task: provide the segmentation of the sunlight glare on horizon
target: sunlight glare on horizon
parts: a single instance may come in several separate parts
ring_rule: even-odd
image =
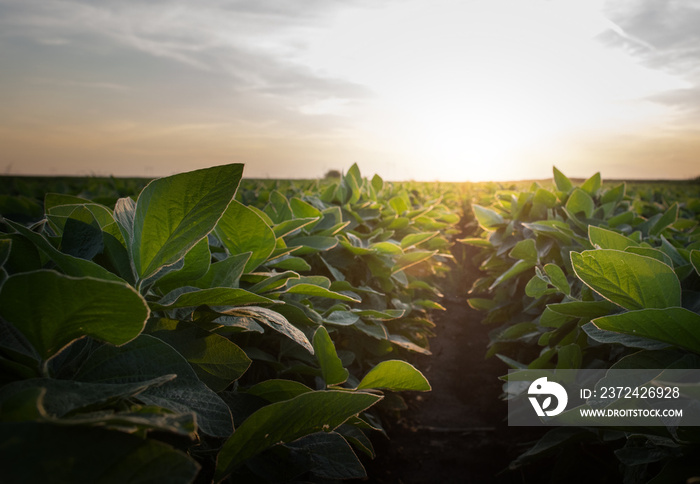
[[[375,137],[380,133],[387,148],[403,153],[413,178],[481,181],[532,177],[533,165],[527,163],[527,152],[534,151],[543,165],[552,165],[543,153],[555,159],[557,147],[550,141],[557,137],[602,133],[609,129],[640,131],[661,124],[671,115],[669,108],[638,100],[660,90],[684,88],[686,84],[673,76],[640,66],[624,52],[607,49],[594,36],[615,26],[601,14],[602,1],[560,2],[507,0],[462,2],[454,0],[439,0],[428,3],[415,1],[392,4],[382,9],[353,11],[337,17],[334,24],[313,42],[300,60],[325,75],[341,77],[368,86],[377,96],[381,112],[372,110],[356,113],[364,129]],[[340,114],[354,107],[328,104],[326,110]]]

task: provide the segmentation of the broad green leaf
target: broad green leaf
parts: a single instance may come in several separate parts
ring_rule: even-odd
[[[624,224],[628,224],[632,223],[635,217],[634,213],[630,211],[626,211],[619,214],[608,219],[607,222],[610,227],[614,228]]]
[[[75,376],[77,381],[104,383],[125,383],[149,380],[174,373],[178,377],[157,387],[150,387],[138,395],[138,399],[147,404],[160,406],[179,413],[195,412],[197,419],[197,424],[200,430],[209,435],[220,437],[227,437],[233,432],[233,426],[229,409],[219,396],[202,382],[185,358],[172,347],[159,339],[149,335],[141,335],[133,341],[121,347],[104,345],[95,350],[88,358]]]
[[[275,248],[276,240],[275,234],[263,219],[254,211],[235,200],[234,199],[228,207],[216,226],[215,233],[232,256],[247,252],[252,253],[245,267],[245,272],[252,272],[270,257]]]
[[[361,381],[357,388],[358,390],[365,389],[386,389],[394,391],[414,390],[415,391],[430,391],[431,387],[428,381],[420,371],[407,362],[399,360],[387,360],[379,363],[367,373]]]
[[[279,238],[286,236],[302,228],[310,225],[319,220],[319,218],[304,218],[300,219],[295,219],[285,220],[273,226],[273,231],[275,236]]]
[[[218,455],[215,480],[222,480],[243,463],[268,448],[279,443],[291,442],[303,436],[322,431],[331,432],[349,418],[358,414],[378,402],[382,397],[366,393],[351,393],[343,391],[316,391],[302,394],[291,399],[267,405],[254,413],[244,421],[222,447]]]
[[[289,203],[294,218],[321,218],[323,215],[321,211],[315,207],[308,203],[297,197],[292,197]]]
[[[317,432],[287,444],[287,447],[303,452],[309,456],[311,474],[324,479],[341,480],[366,478],[367,474],[364,467],[344,437],[337,432]]]
[[[69,194],[59,193],[53,193],[49,192],[44,197],[44,209],[47,213],[51,213],[52,209],[55,207],[63,205],[79,205],[91,203],[91,201],[87,199],[75,196]]]
[[[519,260],[507,270],[500,275],[490,286],[489,290],[491,290],[500,284],[534,267],[536,263],[533,261]]]
[[[284,293],[289,294],[300,294],[309,296],[329,298],[349,302],[360,302],[360,300],[356,298],[337,292],[325,288],[321,286],[309,283],[299,283],[293,285],[285,290]]]
[[[142,331],[149,314],[149,310],[143,298],[130,286],[125,283],[91,278],[74,278],[51,271],[42,270],[34,272],[16,274],[8,277],[0,290],[0,315],[17,328],[36,349],[43,359],[49,359],[72,341],[87,335],[112,344],[120,345],[132,340]]]
[[[370,245],[370,249],[372,249],[382,254],[391,255],[403,255],[403,250],[397,244],[386,241],[374,243]]]
[[[149,303],[152,310],[166,310],[178,308],[195,307],[202,305],[215,306],[238,306],[252,304],[259,304],[272,303],[273,300],[250,292],[246,290],[238,288],[215,287],[213,288],[201,289],[177,294],[178,290],[171,293],[159,301]]]
[[[289,322],[282,314],[267,308],[252,306],[245,307],[235,307],[221,312],[230,316],[253,319],[288,337],[299,344],[312,354],[314,353],[313,347],[304,333]]]
[[[172,264],[182,258],[196,244],[212,231],[233,198],[241,178],[243,169],[243,164],[231,164],[188,172],[154,180],[145,187],[139,196],[134,215],[134,228],[131,252],[136,272],[140,279],[145,279],[157,272],[161,268]]]
[[[679,207],[677,203],[674,203],[663,215],[654,225],[650,230],[649,234],[653,236],[659,235],[664,229],[671,225],[676,221],[678,217]]]
[[[580,327],[588,336],[595,341],[607,344],[620,344],[629,347],[650,350],[657,350],[669,347],[670,346],[666,343],[634,335],[621,333],[613,331],[602,330],[590,321]]]
[[[433,238],[434,237],[439,235],[439,231],[432,232],[424,232],[412,234],[407,235],[402,239],[400,244],[402,249],[406,249],[411,247],[416,246]]]
[[[554,289],[548,289],[548,282],[536,275],[535,274],[528,282],[525,288],[525,292],[527,296],[535,298],[539,298],[546,294],[552,293],[557,291]]]
[[[700,274],[700,250],[692,250],[690,253],[690,260],[697,273]]]
[[[185,323],[180,323],[176,329],[172,330],[158,331],[152,334],[176,349],[190,364],[201,381],[217,393],[224,390],[234,381],[240,378],[246,371],[252,362],[242,349],[225,337],[205,331]]]
[[[664,263],[670,267],[673,267],[673,262],[670,257],[663,252],[657,249],[646,247],[629,247],[624,251],[647,257],[653,258],[660,261]]]
[[[581,185],[581,189],[587,193],[592,197],[596,195],[598,191],[601,187],[602,183],[600,172],[598,172],[589,178]]]
[[[567,193],[573,188],[573,185],[569,178],[567,177],[560,171],[555,167],[553,167],[553,175],[556,187],[559,191]]]
[[[594,202],[588,193],[577,187],[571,194],[567,200],[566,207],[572,214],[576,214],[582,212],[586,218],[591,218],[595,207]]]
[[[58,425],[50,423],[25,422],[0,425],[0,448],[3,473],[3,481],[16,483],[23,482],[89,483],[110,484],[144,482],[166,482],[172,484],[188,484],[193,482],[201,467],[187,455],[155,439],[147,439],[123,432],[91,427]]]
[[[558,290],[566,295],[570,295],[570,286],[566,277],[563,271],[558,265],[550,263],[544,266],[544,270],[553,286],[555,286]]]
[[[640,337],[648,338],[684,348],[694,352],[700,354],[700,315],[681,307],[671,307],[663,309],[644,309],[598,318],[591,321],[600,329]]]
[[[549,191],[542,188],[538,188],[533,198],[534,202],[542,204],[548,208],[552,208],[556,206],[557,202],[557,198],[556,195]]]
[[[248,252],[236,255],[232,255],[221,261],[211,264],[206,274],[200,278],[190,282],[191,285],[203,289],[218,287],[229,287],[233,288],[238,287],[240,277],[244,273],[245,266],[250,257],[251,253]]]
[[[535,245],[535,239],[525,239],[518,242],[508,254],[510,258],[517,259],[521,259],[529,261],[536,262],[538,258],[538,254]]]
[[[383,180],[379,175],[375,174],[372,179],[371,182],[372,186],[376,192],[378,192],[382,190],[384,184]]]
[[[341,310],[333,312],[329,315],[324,318],[324,322],[331,325],[342,326],[349,326],[355,324],[360,318],[360,316],[350,311],[346,311]]]
[[[571,301],[560,303],[548,304],[546,308],[559,314],[579,318],[590,319],[618,311],[619,309],[616,305],[607,300],[601,300],[597,301]]]
[[[624,182],[612,188],[606,190],[603,194],[601,198],[601,203],[605,204],[613,202],[620,202],[624,198],[626,190],[626,185]]]
[[[289,247],[298,247],[291,252],[296,256],[306,255],[328,250],[338,245],[338,241],[336,237],[314,236],[301,236],[292,238],[287,241]]]
[[[559,348],[557,358],[557,369],[578,369],[581,367],[582,357],[582,353],[581,348],[578,344],[572,343]]]
[[[312,392],[312,389],[301,383],[291,380],[271,379],[258,383],[245,392],[265,399],[271,403],[275,403],[281,401],[288,400],[304,393]]]
[[[505,223],[503,217],[497,212],[493,210],[476,204],[472,204],[472,208],[475,216],[480,226],[485,230],[490,231]]]
[[[401,196],[396,196],[389,200],[389,206],[393,208],[397,215],[400,215],[409,210],[409,206],[407,202]]]
[[[405,253],[399,257],[395,264],[391,269],[391,272],[394,273],[400,271],[431,258],[439,252],[437,250],[433,251],[426,251],[418,250],[411,252]]]
[[[211,255],[207,238],[204,238],[193,247],[184,257],[184,264],[182,268],[168,273],[160,277],[156,282],[156,287],[164,293],[169,292],[179,287],[188,285],[192,282],[202,277],[208,272],[210,265]]]
[[[579,253],[571,252],[571,260],[576,275],[589,287],[607,299],[629,310],[649,308],[663,308],[681,305],[681,287],[677,276],[669,266],[655,259],[631,253],[608,249],[601,249]]]
[[[121,278],[94,262],[65,254],[56,249],[53,245],[41,235],[32,231],[25,227],[9,220],[5,220],[6,223],[27,239],[38,249],[55,262],[59,269],[70,276],[79,277],[93,277],[106,280],[124,282]]]
[[[588,229],[588,233],[591,244],[602,249],[608,249],[623,250],[623,251],[629,247],[637,247],[639,244],[630,238],[616,232],[591,225]]]
[[[344,368],[340,359],[337,355],[335,347],[326,329],[322,326],[315,331],[313,338],[313,343],[315,354],[321,368],[323,378],[327,386],[343,384],[349,376],[348,370]]]
[[[151,387],[159,386],[176,378],[177,375],[171,374],[158,377],[153,379],[126,383],[111,383],[85,382],[47,378],[38,378],[16,381],[5,386],[0,389],[0,406],[4,407],[4,402],[15,394],[33,388],[44,388],[42,403],[47,415],[54,417],[62,417],[71,412],[82,409],[88,410],[99,405],[115,404],[130,397],[134,397]]]

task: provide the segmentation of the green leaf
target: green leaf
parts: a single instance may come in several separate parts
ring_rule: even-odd
[[[313,338],[313,345],[317,359],[321,368],[323,378],[327,386],[332,385],[338,385],[344,383],[347,379],[349,375],[348,370],[344,368],[340,359],[337,355],[335,347],[326,329],[321,326],[315,332]]]
[[[566,277],[563,271],[558,265],[550,263],[544,266],[544,270],[553,286],[555,286],[558,290],[566,295],[570,295],[570,286]]]
[[[606,300],[601,300],[597,301],[570,301],[562,303],[547,304],[548,309],[562,315],[580,318],[590,319],[615,312],[619,309],[616,305]]]
[[[569,178],[567,177],[560,171],[555,167],[553,167],[553,175],[556,187],[559,191],[567,193],[573,188],[573,185]]]
[[[181,269],[169,272],[158,278],[155,286],[165,293],[182,286],[188,285],[192,282],[204,276],[209,271],[211,255],[207,238],[204,238],[193,247],[184,257],[184,264]]]
[[[691,250],[690,255],[690,260],[692,265],[697,273],[700,274],[700,250]]]
[[[671,258],[666,254],[660,250],[652,248],[646,247],[629,247],[624,251],[647,257],[653,258],[660,261],[664,263],[670,267],[673,267],[673,262]]]
[[[253,210],[234,200],[228,207],[216,226],[215,233],[227,249],[230,255],[236,255],[246,252],[251,252],[252,254],[245,267],[245,272],[252,272],[260,265],[265,262],[275,249],[276,241],[275,234],[263,219]]]
[[[398,259],[394,265],[391,269],[391,272],[394,273],[408,268],[409,267],[431,258],[439,252],[437,250],[433,251],[423,251],[419,250],[417,251],[409,252],[402,255]]]
[[[314,353],[313,347],[304,333],[294,326],[281,314],[275,311],[265,308],[253,306],[246,307],[238,307],[223,311],[222,314],[243,318],[251,318],[288,337],[299,344],[312,354]]]
[[[120,345],[132,340],[143,330],[149,311],[145,301],[132,287],[125,283],[91,278],[74,278],[51,271],[43,270],[12,275],[5,282],[0,290],[0,315],[15,326],[34,346],[43,359],[49,359],[72,341],[87,335],[112,344]]]
[[[663,230],[674,223],[678,218],[679,207],[677,203],[674,203],[662,216],[654,225],[650,230],[649,234],[653,236],[659,235]]]
[[[505,223],[503,217],[497,212],[493,210],[476,204],[472,204],[472,208],[475,216],[480,226],[485,230],[490,231]]]
[[[300,284],[295,284],[285,290],[285,293],[290,294],[300,294],[309,296],[322,297],[344,301],[351,302],[360,302],[359,299],[342,294],[311,283],[298,283]]]
[[[342,480],[349,479],[359,479],[367,477],[365,469],[344,437],[337,432],[318,432],[299,439],[287,445],[287,447],[301,451],[310,456],[311,471],[314,475],[324,479]]]
[[[154,274],[161,268],[172,264],[184,257],[191,248],[212,231],[233,198],[241,178],[243,169],[243,164],[231,164],[188,172],[154,180],[146,186],[139,196],[135,209],[131,252],[136,272],[140,279],[145,279]]]
[[[358,414],[378,402],[382,397],[366,393],[351,393],[343,391],[316,391],[302,394],[294,398],[265,406],[248,417],[225,443],[218,455],[215,480],[222,480],[246,461],[276,444],[290,442],[306,435],[322,431],[331,432],[349,418]]]
[[[87,359],[75,376],[77,381],[105,383],[125,383],[149,380],[173,373],[178,377],[157,387],[150,387],[138,395],[138,399],[147,404],[163,407],[179,413],[195,412],[197,419],[197,425],[202,432],[215,437],[227,437],[234,431],[229,408],[217,394],[205,385],[182,355],[171,346],[157,338],[149,335],[141,335],[133,341],[121,347],[104,345],[95,350]]]
[[[288,400],[304,393],[312,392],[312,389],[301,383],[291,380],[271,379],[258,383],[245,392],[259,397],[273,403]]]
[[[205,331],[185,323],[180,323],[175,330],[158,331],[152,334],[176,349],[190,364],[201,381],[217,393],[224,390],[234,381],[240,378],[250,366],[251,361],[243,350],[225,337]]]
[[[581,189],[587,193],[592,197],[596,195],[602,184],[601,176],[599,171],[589,178],[581,185]]]
[[[529,261],[536,262],[538,258],[538,254],[535,245],[535,239],[525,239],[518,242],[508,254],[510,258],[517,259],[521,259]]]
[[[3,479],[7,482],[26,482],[91,483],[110,484],[144,482],[166,482],[172,484],[190,484],[199,472],[199,465],[185,454],[155,439],[146,439],[123,432],[91,427],[57,425],[46,423],[26,422],[0,425],[0,464],[3,470]]]
[[[402,249],[406,249],[411,247],[416,246],[433,238],[434,237],[439,235],[439,231],[435,231],[433,232],[424,232],[406,235],[401,241],[400,245]]]
[[[228,287],[233,288],[238,287],[239,280],[244,271],[246,264],[251,254],[247,252],[236,255],[232,255],[221,261],[211,264],[206,274],[200,278],[190,282],[191,285],[200,288],[205,289],[217,287]]]
[[[508,269],[504,272],[493,282],[489,288],[489,290],[493,290],[497,286],[502,283],[530,269],[536,265],[535,261],[519,260]]]
[[[379,253],[389,255],[402,255],[403,251],[399,245],[387,241],[374,243],[370,245],[370,249],[377,251]]]
[[[150,305],[153,310],[168,310],[177,308],[196,307],[201,305],[216,306],[238,306],[250,304],[258,304],[273,303],[273,300],[250,292],[246,290],[238,288],[216,287],[181,293],[175,291],[157,302],[151,302]]]
[[[314,254],[322,251],[326,251],[338,245],[338,241],[336,237],[314,236],[299,236],[288,240],[287,242],[289,247],[298,247],[291,252],[296,256]]]
[[[38,249],[47,255],[50,259],[54,261],[58,267],[69,276],[82,277],[92,277],[114,281],[124,282],[121,278],[94,262],[65,254],[56,249],[53,245],[41,235],[32,231],[21,225],[5,219],[5,222],[27,239]]]
[[[663,308],[681,305],[681,286],[677,276],[669,266],[655,259],[631,253],[608,249],[601,249],[579,253],[571,252],[571,260],[576,275],[589,287],[607,299],[629,310],[649,308]]]
[[[591,225],[588,229],[588,233],[591,244],[599,248],[606,249],[624,250],[630,247],[637,247],[639,244],[633,240],[623,235],[613,231]]]
[[[415,391],[430,391],[431,387],[428,381],[420,371],[407,362],[399,360],[387,360],[379,363],[367,373],[361,381],[357,388],[358,390],[365,389],[386,389],[394,391],[414,390]]]
[[[671,307],[663,309],[645,309],[627,312],[620,314],[601,317],[591,321],[600,329],[640,337],[648,338],[671,344],[700,354],[700,315],[686,309],[678,307]]]
[[[599,329],[592,321],[580,326],[588,336],[595,341],[607,344],[620,344],[628,347],[645,349],[650,350],[657,350],[669,347],[669,345],[665,343],[638,336]]]
[[[586,218],[591,218],[595,208],[595,204],[590,195],[581,189],[577,188],[571,193],[565,207],[573,214],[576,214],[582,211]]]
[[[48,378],[35,378],[13,382],[0,389],[0,403],[5,413],[5,402],[14,395],[32,389],[44,388],[42,402],[47,415],[54,417],[62,417],[77,410],[95,408],[109,404],[115,404],[122,400],[135,396],[151,387],[159,386],[176,378],[176,374],[170,374],[148,380],[125,383],[108,383],[86,382]]]

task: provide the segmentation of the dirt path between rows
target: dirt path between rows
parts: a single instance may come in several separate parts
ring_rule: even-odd
[[[436,337],[431,340],[432,356],[420,356],[414,362],[432,384],[432,391],[424,394],[405,395],[409,408],[396,420],[387,423],[386,427],[390,440],[374,439],[377,455],[376,459],[366,464],[370,482],[383,483],[497,483],[502,484],[534,482],[520,471],[507,471],[509,463],[527,448],[541,433],[539,429],[507,427],[507,404],[499,398],[502,390],[498,377],[507,371],[498,358],[485,359],[489,327],[480,324],[480,316],[463,302],[442,302],[447,310],[436,317]]]

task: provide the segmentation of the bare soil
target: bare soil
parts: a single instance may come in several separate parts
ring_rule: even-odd
[[[500,397],[503,383],[497,378],[507,372],[505,365],[496,358],[485,358],[489,327],[480,324],[480,315],[461,301],[445,301],[446,311],[437,317],[436,337],[431,340],[432,356],[418,356],[413,363],[425,374],[432,386],[432,391],[427,393],[404,395],[409,408],[398,417],[385,423],[389,439],[375,438],[374,443],[377,456],[373,461],[366,462],[368,482],[385,483],[494,483],[503,484],[548,481],[541,468],[509,470],[509,463],[528,448],[544,433],[542,429],[507,427],[507,404]]]

